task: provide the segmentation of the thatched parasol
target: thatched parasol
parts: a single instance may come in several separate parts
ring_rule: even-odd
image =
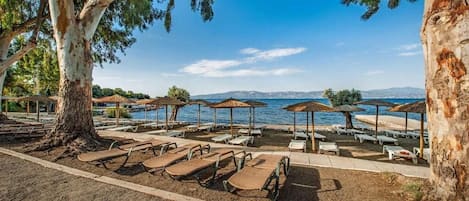
[[[209,106],[211,103],[205,100],[201,99],[196,99],[198,100],[192,100],[188,103],[192,105],[197,104],[198,106],[197,124],[197,127],[200,127],[200,113],[201,105],[204,106]]]
[[[185,105],[185,103],[175,98],[164,96],[166,97],[159,97],[148,103],[149,104],[157,105],[157,107],[164,105],[165,107],[165,129],[168,130],[168,105]],[[158,107],[157,110],[158,112]]]
[[[117,94],[114,95],[105,97],[102,97],[95,100],[96,103],[114,103],[116,104],[115,113],[116,121],[116,125],[119,125],[120,111],[120,103],[135,103],[135,102],[131,100]]]
[[[252,127],[255,127],[255,108],[260,107],[266,107],[267,105],[266,103],[258,101],[250,100],[244,102],[252,106],[250,107],[249,112],[249,134],[251,134]],[[251,121],[252,119],[252,123],[251,125]],[[252,109],[252,114],[251,112]]]
[[[210,105],[210,107],[215,108],[229,108],[230,110],[230,120],[231,134],[234,135],[233,128],[233,108],[248,108],[252,106],[248,104],[239,100],[233,98],[229,98],[218,103],[213,103],[215,104]]]
[[[37,117],[37,121],[39,121],[40,112],[39,111],[39,102],[47,103],[52,102],[54,102],[54,100],[46,96],[38,95],[31,95],[33,96],[30,96],[20,97],[15,100],[19,102],[22,101],[26,101],[27,103],[27,112],[29,115],[29,103],[32,102],[36,102],[36,109]]]
[[[336,112],[340,112],[347,113],[344,115],[350,115],[350,113],[355,112],[365,111],[365,109],[352,105],[342,105],[334,107],[334,109]],[[346,118],[348,118],[347,116]],[[347,128],[347,125],[346,126]]]
[[[154,100],[152,99],[139,99],[141,100],[137,100],[136,103],[136,104],[140,105],[144,105],[144,117],[146,123],[147,120],[147,104],[148,104]]]
[[[372,100],[369,100],[357,102],[355,104],[367,105],[371,105],[376,106],[376,114],[375,131],[375,137],[377,137],[378,133],[378,121],[379,107],[381,106],[388,107],[392,107],[396,105],[396,104],[382,100],[374,99],[370,99]]]
[[[314,101],[306,101],[308,102],[303,102],[291,105],[288,106],[283,108],[284,109],[288,111],[297,112],[306,112],[307,116],[307,122],[306,133],[307,135],[309,131],[308,124],[308,117],[309,117],[308,113],[311,112],[312,133],[311,137],[312,143],[312,148],[313,152],[315,151],[315,147],[314,116],[314,112],[332,112],[336,111],[332,108],[324,104]],[[295,127],[294,128],[294,132],[296,132]],[[296,124],[296,122],[293,123]]]
[[[420,156],[418,157],[422,158],[423,154],[424,140],[424,116],[426,112],[426,105],[425,101],[418,101],[416,102],[395,106],[389,109],[389,111],[394,112],[405,112],[406,114],[406,125],[405,129],[407,132],[407,114],[408,112],[415,113],[420,113],[421,117],[420,134],[420,148],[419,146],[420,152]]]

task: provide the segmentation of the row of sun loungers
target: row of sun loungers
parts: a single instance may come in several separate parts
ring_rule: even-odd
[[[124,167],[132,153],[136,151],[144,151],[151,150],[155,157],[144,161],[140,164],[148,171],[152,173],[159,172],[168,174],[171,178],[179,180],[194,178],[201,186],[208,186],[214,183],[218,176],[217,171],[224,166],[223,164],[232,160],[235,166],[233,175],[223,182],[224,187],[226,191],[233,192],[237,189],[246,190],[268,190],[271,194],[274,200],[278,197],[279,191],[279,183],[282,169],[284,175],[288,176],[290,160],[285,156],[262,154],[255,158],[250,154],[242,150],[222,149],[211,151],[209,145],[193,144],[189,144],[179,147],[174,143],[166,142],[158,140],[149,140],[151,141],[137,142],[113,147],[114,142],[108,150],[85,153],[78,156],[78,160],[89,163],[102,165],[107,169],[106,163],[118,157],[125,157],[124,161],[118,168]],[[210,172],[210,176],[206,182],[201,179],[202,173]],[[156,154],[157,147],[160,149],[160,154]],[[275,182],[273,186],[271,184],[273,180]],[[173,145],[175,147],[170,149]]]
[[[417,165],[418,161],[417,155],[399,146],[394,146],[384,145],[383,148],[383,152],[384,154],[388,153],[389,160],[393,160],[397,158],[403,158],[412,160],[413,163]]]

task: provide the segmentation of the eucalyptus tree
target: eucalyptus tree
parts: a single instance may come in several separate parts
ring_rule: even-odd
[[[86,150],[95,149],[100,143],[99,138],[94,128],[91,108],[86,106],[91,105],[92,77],[92,71],[94,63],[113,62],[119,61],[116,52],[125,50],[137,40],[132,35],[135,30],[143,31],[153,24],[156,20],[163,20],[165,28],[169,31],[171,26],[171,11],[175,5],[175,0],[130,0],[124,1],[102,0],[48,0],[52,28],[56,46],[60,75],[58,109],[55,127],[39,144],[34,150],[42,150],[51,149],[58,146],[66,146],[65,152],[58,157],[76,154]],[[210,21],[213,16],[212,5],[214,0],[191,0],[191,6],[193,10],[200,13],[204,21]]]
[[[183,102],[188,102],[190,99],[190,93],[186,90],[182,88],[179,88],[175,86],[172,86],[172,87],[168,89],[168,97],[171,97],[179,100]],[[171,114],[170,119],[171,121],[175,121],[177,119],[177,115],[180,108],[184,106],[177,105],[173,105],[172,107],[171,105]]]
[[[423,22],[420,31],[425,63],[426,93],[428,128],[430,135],[431,160],[430,164],[431,170],[430,180],[433,188],[426,199],[433,200],[469,200],[469,75],[467,75],[467,67],[469,63],[469,2],[465,0],[424,0]],[[361,18],[368,19],[379,10],[381,0],[341,0],[345,5],[358,4],[368,7],[367,11]],[[388,8],[394,8],[398,6],[400,0],[387,0]],[[408,0],[413,2],[417,0]]]

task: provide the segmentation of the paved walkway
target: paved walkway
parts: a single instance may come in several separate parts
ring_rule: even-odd
[[[266,153],[269,154],[276,154],[289,156],[292,164],[311,166],[328,167],[342,169],[358,170],[374,172],[390,172],[399,173],[405,176],[423,178],[429,178],[430,174],[430,169],[427,167],[414,166],[388,163],[359,159],[344,157],[329,155],[312,154],[308,153],[292,152],[281,152],[263,151],[256,148],[214,143],[185,139],[139,133],[135,133],[112,131],[99,131],[98,134],[104,137],[117,137],[139,141],[143,141],[151,139],[158,139],[166,141],[175,142],[179,145],[182,145],[195,142],[203,144],[209,144],[213,148],[224,148],[243,149],[252,153],[254,157],[260,154]]]

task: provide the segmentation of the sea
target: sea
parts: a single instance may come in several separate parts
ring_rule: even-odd
[[[328,99],[255,99],[256,101],[260,101],[266,103],[266,107],[255,108],[255,122],[261,124],[280,124],[282,125],[293,124],[293,113],[282,109],[284,107],[293,104],[301,102],[314,100],[329,105],[330,104]],[[333,112],[315,112],[315,125],[322,125],[345,124],[345,119],[343,113]],[[180,109],[176,120],[191,123],[197,122],[198,105],[187,105]],[[249,120],[249,108],[233,108],[233,122],[237,124],[247,124]],[[214,121],[214,109],[208,107],[200,106],[200,118],[202,123]],[[217,123],[229,123],[230,119],[229,109],[217,109],[216,113]],[[361,115],[375,115],[376,111],[376,106],[360,105],[358,106],[366,110],[362,112],[354,112],[352,116],[360,114]],[[405,117],[405,114],[400,112],[389,112],[387,107],[379,107],[379,115],[390,115],[400,117]],[[397,104],[404,104],[423,100],[425,99],[381,99]],[[297,113],[296,118],[297,124],[306,124],[306,113]],[[130,113],[133,119],[144,119],[146,115],[144,111]],[[154,120],[156,116],[156,110],[151,111],[147,111],[147,120]],[[163,108],[158,111],[158,119],[161,121],[165,119],[165,111]],[[420,120],[420,114],[410,113],[408,115],[409,119],[413,119]],[[205,99],[210,102],[218,102],[223,99]],[[352,122],[358,126],[362,123],[353,118]],[[168,115],[171,115],[171,110],[168,106]]]

